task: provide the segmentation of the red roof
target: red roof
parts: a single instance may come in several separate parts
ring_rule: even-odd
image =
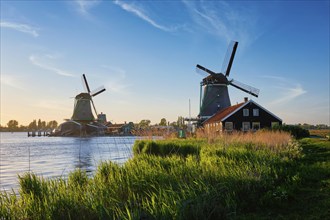
[[[235,111],[235,110],[239,108],[244,104],[247,102],[243,102],[238,104],[237,104],[226,108],[221,110],[220,111],[216,113],[204,122],[202,123],[205,124],[212,123],[220,121],[228,115]]]

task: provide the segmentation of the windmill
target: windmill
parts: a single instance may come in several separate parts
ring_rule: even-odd
[[[95,105],[92,98],[106,90],[103,86],[91,92],[85,74],[82,75],[82,80],[84,88],[85,88],[85,92],[79,94],[75,97],[75,101],[73,114],[71,118],[71,120],[76,121],[80,123],[87,123],[92,122],[95,120],[94,116],[92,112],[91,106],[91,104],[93,108],[96,115],[97,116],[98,116]]]
[[[232,86],[256,97],[258,97],[259,89],[246,85],[233,79],[228,79],[238,45],[238,42],[234,41],[228,46],[227,52],[222,68],[222,72],[216,73],[198,64],[196,66],[196,71],[207,75],[202,81],[200,85],[200,107],[199,120],[203,121],[211,116],[220,110],[231,106],[228,90],[228,85]],[[202,88],[204,88],[203,91],[203,96],[202,93]]]
[[[72,117],[68,120],[60,125],[53,135],[56,136],[80,136],[97,135],[104,134],[104,130],[106,129],[106,126],[102,125],[99,120],[95,105],[92,98],[101,93],[105,91],[105,89],[103,86],[91,92],[85,74],[82,75],[82,80],[85,91],[75,96],[74,108]],[[96,120],[93,114],[92,107],[97,117]]]

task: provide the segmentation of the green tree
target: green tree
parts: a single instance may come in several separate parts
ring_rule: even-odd
[[[42,126],[41,118],[40,120],[39,118],[37,125],[37,129],[40,129]]]
[[[162,118],[159,124],[161,126],[166,126],[167,124],[167,122],[165,118]]]
[[[7,124],[8,129],[12,131],[17,130],[18,126],[18,121],[14,120],[10,120]]]
[[[37,129],[37,124],[36,120],[34,120],[29,124],[28,128],[31,129]]]
[[[144,120],[141,120],[139,124],[139,128],[140,128],[144,129],[149,127],[151,122],[151,121],[147,119],[142,119]]]
[[[179,115],[177,122],[177,126],[180,128],[185,128],[184,119],[184,117],[180,116]]]
[[[58,126],[58,122],[54,120],[48,122],[46,127],[52,129],[56,128]]]
[[[41,128],[44,129],[46,128],[46,121],[41,121]]]
[[[171,121],[170,126],[172,126],[176,128],[177,126],[177,122],[172,122]]]

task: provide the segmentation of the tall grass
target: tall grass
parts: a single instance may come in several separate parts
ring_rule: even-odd
[[[0,217],[11,219],[219,219],[234,218],[245,212],[252,212],[274,204],[278,205],[289,200],[299,182],[299,175],[295,171],[296,161],[301,153],[300,148],[292,144],[292,140],[284,133],[261,132],[252,134],[236,134],[224,136],[209,144],[207,140],[201,139],[146,141],[136,141],[134,148],[134,157],[121,166],[112,162],[104,162],[99,165],[94,176],[89,178],[84,171],[77,170],[70,174],[68,180],[58,179],[46,180],[33,174],[28,173],[20,178],[20,197],[2,192],[0,206]],[[265,140],[273,138],[269,143]]]
[[[147,128],[143,128],[135,129],[131,132],[135,136],[142,137],[143,139],[147,139],[151,140],[155,138],[153,137],[161,137],[167,139],[172,139],[177,137],[178,135],[176,130],[169,127],[168,129],[164,128],[160,129],[158,128],[151,127]]]
[[[294,140],[289,133],[281,131],[277,131],[259,130],[255,132],[238,132],[234,131],[229,133],[226,132],[220,133],[214,130],[210,130],[206,132],[204,129],[199,129],[196,134],[197,138],[205,139],[211,144],[213,143],[217,144],[221,144],[224,146],[236,146],[249,145],[255,148],[265,148],[273,150],[282,150],[286,148],[291,144]]]

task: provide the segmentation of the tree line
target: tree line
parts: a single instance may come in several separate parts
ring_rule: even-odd
[[[45,130],[57,128],[59,124],[56,120],[52,120],[48,122],[37,119],[39,120],[34,120],[30,122],[28,126],[23,125],[19,125],[19,122],[16,120],[10,120],[6,125],[8,126],[1,126],[0,124],[0,132],[3,131],[11,131],[9,132],[18,131],[24,131],[41,130]],[[178,121],[170,122],[163,118],[160,121],[160,123],[156,123],[155,126],[172,126],[176,128],[186,128],[184,117],[180,116],[179,116],[177,120]],[[295,125],[304,129],[310,130],[308,129],[330,129],[329,125],[322,124],[312,125],[304,123],[305,124],[299,124]],[[134,126],[141,129],[145,129],[151,126],[151,121],[148,119],[144,119]]]
[[[186,128],[186,126],[184,118],[185,117],[179,116],[177,120],[178,121],[170,122],[168,121],[164,118],[161,119],[160,122],[153,125],[151,125],[151,121],[149,119],[145,119],[141,120],[138,124],[135,125],[135,127],[141,129],[145,129],[151,126],[171,126],[177,128]]]
[[[11,132],[22,131],[43,130],[53,129],[58,126],[58,122],[56,120],[52,120],[48,122],[44,121],[43,121],[40,119],[36,120],[31,121],[28,126],[23,125],[19,125],[19,122],[16,120],[10,120],[6,125],[8,126],[0,126],[0,131],[7,131]]]
[[[8,126],[1,126],[0,124],[0,132],[7,131],[11,132],[22,131],[43,130],[51,129],[51,130],[58,127],[58,122],[54,120],[47,122],[40,119],[36,120],[34,120],[27,125],[28,126],[22,125],[21,126],[17,120],[10,120],[6,125]],[[155,126],[170,126],[182,128],[184,125],[184,118],[181,116],[179,116],[177,121],[169,123],[165,118],[161,118],[160,122],[155,124]],[[135,125],[138,128],[145,129],[151,126],[151,121],[148,119],[144,119],[139,122],[139,123]]]
[[[321,124],[313,125],[305,123],[301,124],[299,122],[298,126],[304,129],[309,129],[307,130],[312,129],[318,129],[320,130],[325,129],[330,129],[330,127],[329,126],[325,124]]]

